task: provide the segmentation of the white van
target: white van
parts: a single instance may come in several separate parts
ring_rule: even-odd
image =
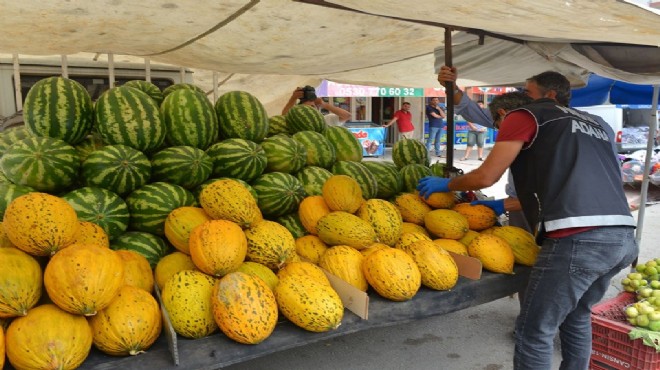
[[[109,71],[107,61],[95,60],[90,56],[89,58],[68,58],[67,63],[68,78],[75,80],[85,86],[94,102],[109,86]],[[15,84],[15,69],[12,57],[5,54],[0,56],[0,131],[16,122],[22,122],[22,117],[13,117],[21,114],[17,110]],[[29,90],[38,80],[52,76],[59,76],[63,73],[61,56],[39,57],[27,57],[19,56],[20,91],[23,102]],[[151,63],[149,69],[152,82],[162,90],[173,84],[182,82],[193,83],[192,73],[189,69],[182,70],[177,67]],[[118,86],[130,80],[144,80],[146,75],[145,63],[114,62],[115,85]]]
[[[642,149],[646,149],[649,132],[649,124],[648,119],[652,118],[652,110],[649,106],[603,105],[595,105],[597,106],[577,107],[574,108],[599,116],[612,127],[615,134],[615,142],[619,153],[626,153]]]

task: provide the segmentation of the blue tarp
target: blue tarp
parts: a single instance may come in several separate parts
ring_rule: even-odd
[[[572,90],[571,102],[571,106],[578,107],[607,104],[646,105],[650,106],[652,103],[653,85],[639,85],[618,81],[593,74],[591,74],[585,87]]]

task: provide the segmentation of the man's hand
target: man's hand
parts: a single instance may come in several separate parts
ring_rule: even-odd
[[[443,65],[440,69],[438,76],[438,80],[443,87],[446,87],[446,82],[453,82],[455,83],[457,79],[457,71],[455,67],[451,67],[445,66]]]
[[[300,99],[303,97],[304,93],[302,88],[298,87],[292,92],[291,99]]]
[[[503,199],[500,199],[496,200],[479,200],[473,201],[469,204],[474,205],[480,205],[478,204],[484,205],[490,208],[495,212],[497,216],[499,216],[505,212],[504,205],[504,201]]]
[[[418,184],[416,188],[419,192],[420,196],[424,197],[426,200],[432,194],[438,192],[450,192],[448,185],[451,180],[452,179],[433,176],[428,176],[419,180]]]

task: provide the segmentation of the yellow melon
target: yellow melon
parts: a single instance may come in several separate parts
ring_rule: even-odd
[[[190,234],[194,228],[211,219],[211,217],[200,207],[183,206],[175,209],[170,212],[167,217],[164,224],[164,233],[169,242],[178,250],[187,254],[190,254],[188,245]]]
[[[466,256],[470,255],[468,253],[467,246],[460,242],[452,239],[434,239],[433,242],[444,250],[453,252],[454,253]]]
[[[469,229],[469,225],[467,219],[462,215],[456,211],[445,209],[437,209],[427,213],[424,218],[424,224],[430,233],[440,238],[454,239],[457,240],[462,238]]]
[[[135,251],[129,250],[116,250],[116,252],[122,259],[124,267],[124,284],[142,289],[150,293],[153,291],[154,283],[154,278],[152,270],[148,261],[143,255]]]
[[[213,313],[211,298],[216,279],[199,271],[189,270],[182,270],[171,276],[164,285],[161,296],[163,304],[169,315],[172,326],[176,333],[184,337],[196,339],[208,336],[218,330]]]
[[[247,252],[248,242],[245,234],[239,225],[231,221],[223,220],[210,220],[203,223],[194,229],[190,235],[188,244],[191,257],[195,265],[203,272],[216,277],[221,277],[237,269],[245,259]]]
[[[108,248],[110,247],[110,243],[109,238],[107,234],[103,228],[99,225],[88,221],[79,221],[80,226],[72,244],[76,243],[83,244],[93,244]]]
[[[468,247],[468,251],[469,255],[480,260],[484,269],[492,272],[501,273],[512,274],[514,265],[515,258],[512,250],[508,243],[503,239],[497,236],[490,234],[482,234],[475,238]]]
[[[455,206],[456,201],[456,197],[454,192],[436,192],[431,194],[428,198],[422,198],[425,203],[426,203],[434,209],[450,209]]]
[[[289,321],[306,330],[314,332],[326,332],[337,328],[341,323],[344,311],[343,303],[334,289],[330,286],[299,275],[291,275],[281,279],[275,290],[275,295],[279,310]]]
[[[322,188],[322,195],[329,209],[333,211],[342,211],[350,213],[355,213],[363,201],[361,188],[356,180],[346,175],[333,175],[327,179]]]
[[[365,257],[362,266],[363,272],[369,284],[378,294],[387,299],[394,301],[405,301],[411,299],[417,292],[421,286],[421,274],[418,267],[413,258],[401,249],[392,248],[378,250]]]
[[[176,251],[161,258],[154,269],[154,279],[158,287],[162,290],[166,281],[173,275],[178,272],[184,270],[195,270],[197,269],[193,262],[191,257],[183,252]]]
[[[423,199],[419,195],[412,193],[403,193],[395,198],[394,203],[398,208],[401,214],[403,221],[420,225],[424,225],[424,218],[427,213],[431,211],[431,207],[425,203]]]
[[[256,262],[244,261],[239,267],[236,271],[245,273],[249,275],[255,276],[261,279],[268,285],[271,290],[274,290],[279,281],[279,279],[275,273],[270,269],[264,265]]]
[[[362,291],[367,291],[368,285],[361,268],[364,256],[358,251],[351,247],[343,245],[338,245],[328,249],[319,260],[319,266]]]
[[[295,239],[296,253],[301,257],[317,265],[320,258],[325,252],[329,248],[318,236],[314,235],[306,235]]]
[[[455,205],[452,209],[457,212],[463,215],[468,220],[469,229],[479,231],[487,229],[495,225],[497,221],[497,216],[491,208],[481,204],[473,205],[469,203],[460,203]]]
[[[331,212],[323,197],[319,195],[314,196],[308,196],[302,200],[299,206],[298,212],[300,220],[303,226],[310,234],[314,235],[318,234],[316,227],[319,219]]]
[[[42,270],[39,264],[35,258],[19,249],[15,248],[0,248],[0,288],[0,318],[6,318],[26,315],[29,309],[36,305],[42,294]]]
[[[446,252],[437,246],[433,241],[421,240],[409,245],[406,251],[413,259],[417,265],[421,274],[421,283],[425,286],[435,290],[448,290],[454,287],[458,280],[458,268],[453,258]]]

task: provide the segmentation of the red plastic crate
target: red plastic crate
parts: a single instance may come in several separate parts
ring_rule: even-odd
[[[624,310],[626,306],[634,302],[634,297],[632,293],[623,292],[617,296],[594,306],[592,310],[592,354],[590,362],[590,370],[608,370],[612,369],[623,370],[655,370],[660,369],[660,353],[655,352],[655,348],[643,344],[642,339],[630,340],[628,334],[633,327],[627,321]]]

